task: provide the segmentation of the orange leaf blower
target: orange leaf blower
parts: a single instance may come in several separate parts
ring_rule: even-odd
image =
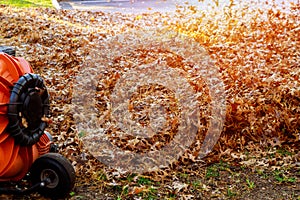
[[[68,195],[74,185],[75,179],[75,175],[74,168],[68,160],[60,154],[57,153],[57,148],[53,143],[51,135],[45,131],[47,124],[47,118],[49,115],[49,95],[42,79],[39,75],[33,73],[32,69],[28,62],[24,59],[15,57],[6,53],[0,52],[0,182],[19,181],[23,179],[25,175],[29,175],[31,181],[31,187],[25,190],[20,189],[0,188],[0,194],[24,194],[36,191],[45,196],[53,199],[62,198]]]

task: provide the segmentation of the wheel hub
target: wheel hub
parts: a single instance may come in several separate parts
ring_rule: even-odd
[[[59,178],[57,174],[54,170],[50,169],[44,169],[41,173],[40,177],[42,181],[46,181],[46,187],[51,188],[55,188],[59,183]]]

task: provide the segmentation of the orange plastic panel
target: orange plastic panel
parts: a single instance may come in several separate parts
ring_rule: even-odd
[[[12,84],[18,81],[19,77],[19,74],[15,64],[13,63],[9,57],[9,55],[2,53],[0,53],[0,77],[4,79],[8,82],[12,83]]]
[[[5,139],[9,137],[9,134],[8,133],[4,133],[0,135],[0,146],[1,144]],[[0,155],[2,155],[1,153]]]
[[[49,152],[51,143],[52,143],[49,138],[46,134],[43,134],[40,139],[37,143],[36,145],[39,153],[39,155],[43,155]]]
[[[20,68],[19,66],[19,68],[21,75],[23,75],[27,73],[33,73],[33,71],[30,65],[24,58],[18,57],[19,58],[15,58],[19,63]]]
[[[7,108],[6,104],[9,102],[10,94],[9,88],[0,81],[0,134],[2,134],[3,133],[5,129],[8,124],[8,119],[5,115],[7,112]],[[1,65],[0,67],[2,67]]]
[[[10,168],[6,173],[6,174],[1,177],[0,175],[0,181],[8,181],[6,180],[13,181],[18,181],[22,179],[28,172],[32,164],[32,159],[29,158],[29,153],[28,149],[32,147],[20,147],[18,156],[17,157],[14,161],[13,166],[12,164]]]
[[[31,67],[27,61],[22,58],[18,58],[8,55],[4,53],[0,53],[0,181],[18,181],[24,177],[29,170],[32,164],[39,156],[39,152],[36,145],[25,147],[21,147],[15,144],[14,140],[5,130],[9,122],[7,116],[7,104],[9,103],[10,93],[10,87],[18,81],[19,77],[27,73],[32,73],[33,71]],[[47,148],[42,145],[45,150]],[[41,143],[46,143],[46,140]]]
[[[22,159],[22,169],[20,172],[16,174],[16,170],[14,176],[9,179],[11,181],[18,181],[24,177],[28,172],[33,162],[38,158],[39,154],[37,150],[36,144],[32,146],[28,147],[21,147],[19,151],[19,155]],[[15,163],[17,166],[18,162],[17,159]],[[1,177],[0,180],[1,182]],[[18,171],[18,168],[17,169]]]
[[[1,175],[8,165],[13,155],[14,151],[14,142],[13,138],[9,137],[7,137],[0,145],[0,178],[1,176]]]
[[[13,152],[10,158],[8,165],[0,173],[0,177],[2,177],[4,178],[13,176],[20,172],[23,166],[22,160],[18,159],[19,155],[18,156],[20,147],[21,146],[15,145],[13,147]],[[17,166],[18,165],[20,166]],[[14,171],[15,170],[17,171]]]
[[[9,88],[4,85],[1,81],[0,79],[0,115],[6,114],[7,112],[7,105],[6,105],[9,101],[10,96],[9,89]]]
[[[5,97],[6,98],[5,99],[9,98],[10,94],[10,90],[8,86],[6,84],[5,86],[5,81],[6,80],[2,79],[4,82],[4,84],[0,79],[0,91],[2,95],[3,96],[5,96],[1,98],[0,97],[0,102],[3,103],[3,101],[1,99]]]
[[[7,126],[9,122],[8,118],[6,116],[0,115],[0,137],[2,133],[3,133]],[[1,140],[0,142],[1,144]]]

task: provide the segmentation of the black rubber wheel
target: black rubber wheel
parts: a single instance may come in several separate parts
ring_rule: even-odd
[[[59,199],[67,197],[70,192],[74,186],[75,180],[75,172],[73,167],[71,163],[64,157],[60,154],[56,153],[47,153],[37,159],[33,164],[30,171],[31,179],[33,185],[39,183],[43,181],[49,181],[46,186],[39,189],[38,192],[42,195],[49,198],[54,199]]]

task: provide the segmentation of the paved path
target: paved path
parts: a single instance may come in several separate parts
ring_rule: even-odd
[[[128,13],[151,12],[167,12],[176,10],[176,5],[183,5],[185,1],[179,0],[68,0],[57,3],[63,9],[74,9],[83,10],[106,11],[110,11]],[[189,3],[193,5],[198,4],[199,6],[198,0],[190,0]]]
[[[209,4],[214,4],[212,0],[208,0],[204,1],[205,3],[200,2],[197,0],[63,0],[65,1],[52,0],[54,6],[59,9],[71,9],[86,10],[114,12],[131,13],[154,12],[158,11],[159,12],[171,12],[175,10],[177,5],[184,5],[186,1],[191,5],[197,6],[198,10],[199,9],[205,10]],[[219,0],[220,8],[230,4],[230,0]],[[258,7],[260,3],[266,0],[253,0],[255,2]],[[297,4],[300,0],[285,0],[285,2],[291,1]],[[283,0],[275,0],[276,3],[280,4]],[[241,0],[241,2],[246,2],[249,0]],[[271,2],[273,0],[267,0]]]

